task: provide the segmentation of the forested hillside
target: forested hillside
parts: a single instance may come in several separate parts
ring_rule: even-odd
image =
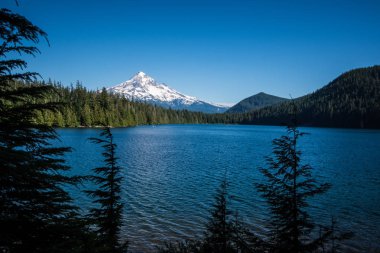
[[[298,120],[301,125],[312,126],[335,127],[370,128],[380,128],[380,66],[375,66],[371,67],[356,69],[343,74],[322,88],[308,95],[293,100],[298,110]],[[290,102],[285,102],[276,105],[260,109],[247,114],[240,115],[242,124],[281,124],[287,121],[291,109]]]
[[[228,108],[227,113],[240,113],[249,112],[253,110],[262,108],[280,103],[286,101],[287,99],[267,94],[263,92],[254,95],[250,97],[244,99],[229,109]]]

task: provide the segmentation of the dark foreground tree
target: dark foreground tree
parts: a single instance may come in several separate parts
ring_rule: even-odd
[[[262,241],[253,233],[247,228],[248,226],[242,222],[236,212],[234,216],[233,213],[230,209],[230,197],[228,193],[228,183],[225,177],[221,183],[216,193],[214,202],[210,211],[211,216],[210,217],[205,230],[203,238],[198,240],[190,240],[183,242],[167,243],[164,248],[159,248],[158,252],[163,253],[256,253],[263,252]]]
[[[28,65],[22,58],[14,59],[14,57],[25,55],[34,55],[39,52],[35,45],[42,38],[46,38],[46,34],[25,18],[6,9],[0,9],[0,153],[0,248],[6,251],[15,252],[74,252],[74,240],[71,229],[76,227],[71,221],[75,220],[76,214],[76,208],[72,205],[70,196],[64,189],[64,184],[72,184],[77,182],[77,178],[66,176],[61,173],[69,169],[64,163],[63,155],[70,148],[53,148],[50,143],[58,138],[54,129],[44,124],[35,123],[36,113],[45,110],[55,110],[58,106],[53,103],[44,103],[44,98],[54,89],[50,86],[35,86],[27,83],[37,78],[38,74],[30,72],[22,72]]]
[[[206,252],[225,253],[230,252],[234,252],[232,239],[233,237],[233,231],[232,212],[229,208],[228,203],[228,194],[227,189],[228,185],[226,177],[221,183],[217,191],[215,198],[215,202],[212,207],[210,220],[206,226],[206,230],[204,240],[204,248]]]
[[[225,177],[221,182],[216,194],[214,203],[211,210],[211,216],[207,224],[202,248],[203,252],[227,253],[228,252],[245,253],[262,252],[262,242],[248,227],[240,218],[237,211],[233,213],[230,208],[231,197],[228,192],[228,183]]]
[[[206,229],[204,233],[204,238],[200,240],[171,243],[166,244],[164,248],[158,250],[161,253],[186,253],[190,252],[195,253],[199,252],[206,253],[224,253],[235,252],[234,242],[233,239],[235,239],[233,230],[234,228],[232,212],[229,208],[228,201],[229,198],[227,189],[228,185],[226,178],[224,178],[221,183],[216,193],[214,202],[210,211],[211,217],[206,225]]]
[[[99,187],[94,190],[90,190],[86,191],[90,197],[94,198],[93,202],[98,206],[91,209],[89,217],[91,223],[95,225],[95,231],[97,235],[97,246],[98,252],[116,253],[117,252],[126,252],[128,244],[120,240],[120,234],[119,234],[122,223],[122,212],[123,206],[120,195],[122,178],[120,174],[121,167],[117,166],[116,149],[116,145],[113,141],[113,136],[109,127],[105,127],[102,131],[100,135],[103,138],[89,138],[93,143],[100,144],[104,150],[102,154],[104,158],[104,166],[93,169],[95,174],[89,178]]]
[[[322,194],[328,190],[330,185],[326,183],[321,184],[316,181],[311,174],[312,168],[310,165],[301,163],[301,152],[298,148],[298,139],[305,134],[298,131],[295,120],[287,129],[287,134],[273,141],[273,156],[267,158],[268,168],[262,168],[261,171],[265,177],[265,182],[257,184],[257,188],[268,203],[271,215],[270,220],[270,226],[271,232],[269,241],[271,252],[290,252],[294,253],[311,252],[317,249],[326,237],[326,235],[313,239],[311,234],[315,226],[307,210],[309,199],[316,195]]]

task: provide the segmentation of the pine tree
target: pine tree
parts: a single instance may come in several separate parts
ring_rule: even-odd
[[[247,225],[243,222],[240,219],[236,212],[234,217],[229,207],[229,201],[230,197],[228,193],[228,183],[225,177],[221,182],[216,194],[214,202],[210,211],[211,215],[207,224],[204,236],[201,240],[192,239],[192,240],[172,242],[166,243],[164,247],[158,249],[158,252],[163,253],[227,253],[259,253],[264,252],[262,240],[249,230]]]
[[[27,83],[39,77],[37,73],[21,71],[28,66],[24,59],[12,59],[12,57],[25,55],[34,55],[39,52],[35,44],[39,42],[39,38],[46,38],[46,33],[22,16],[14,13],[7,9],[0,9],[0,152],[0,247],[11,252],[66,252],[73,251],[75,238],[71,236],[68,229],[73,227],[71,221],[75,219],[76,213],[69,194],[64,190],[63,185],[76,183],[78,178],[63,175],[62,172],[69,169],[64,163],[63,155],[71,149],[52,147],[50,143],[57,138],[56,131],[47,125],[39,123],[35,120],[42,111],[56,109],[58,104],[40,102],[53,91],[53,87],[44,85],[34,85]]]
[[[228,190],[227,192],[228,185],[226,177],[221,183],[217,191],[215,198],[215,202],[212,207],[211,214],[211,218],[206,226],[205,239],[204,238],[205,243],[204,247],[206,252],[224,253],[229,252],[234,252],[233,250],[232,241],[233,225],[231,217],[232,213],[228,206]]]
[[[317,248],[322,243],[320,238],[315,239],[311,238],[311,233],[315,225],[307,211],[309,197],[325,193],[331,185],[325,183],[320,185],[312,176],[312,168],[309,164],[301,165],[301,156],[302,152],[298,149],[298,140],[304,133],[300,132],[296,125],[296,120],[293,120],[292,124],[287,127],[287,134],[273,141],[273,156],[267,158],[268,168],[262,168],[261,171],[267,181],[257,184],[257,188],[268,203],[271,215],[271,235],[269,240],[271,252],[290,252],[294,253],[311,252]]]
[[[215,198],[215,202],[212,207],[210,220],[206,226],[206,232],[203,241],[202,252],[207,252],[224,253],[229,252],[250,253],[263,252],[263,244],[261,239],[256,236],[253,232],[248,229],[248,225],[241,221],[237,211],[235,211],[235,215],[230,209],[229,199],[231,198],[228,192],[228,183],[226,178],[224,178],[221,183],[217,191]]]
[[[91,141],[96,144],[100,144],[104,151],[102,154],[104,158],[104,166],[95,168],[93,169],[94,175],[89,178],[99,187],[94,190],[86,190],[87,194],[94,199],[93,202],[98,206],[91,209],[89,217],[92,224],[94,224],[98,239],[97,249],[101,252],[114,253],[127,251],[127,242],[121,242],[119,233],[122,225],[122,215],[123,205],[121,202],[121,186],[122,178],[120,174],[121,167],[117,166],[116,149],[116,145],[113,140],[113,136],[109,127],[105,127],[99,136],[103,138],[90,138]]]
[[[182,242],[167,242],[163,248],[159,248],[158,252],[163,253],[218,253],[237,252],[233,245],[234,241],[234,225],[232,221],[232,213],[229,208],[228,201],[228,184],[226,178],[224,178],[219,187],[215,196],[215,201],[210,212],[211,216],[206,226],[203,240],[189,240]]]

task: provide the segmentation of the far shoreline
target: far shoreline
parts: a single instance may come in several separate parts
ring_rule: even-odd
[[[166,124],[143,124],[139,125],[121,126],[103,126],[99,125],[93,126],[87,126],[65,127],[59,127],[53,126],[54,129],[101,129],[105,127],[108,127],[112,129],[118,129],[131,128],[145,126],[150,126],[154,127],[159,126],[168,126],[172,125],[174,126],[185,125],[183,126],[192,125],[213,125],[218,126],[216,125],[227,126],[256,126],[279,127],[285,127],[288,125],[284,124],[271,124],[273,125],[265,124],[235,124],[227,123],[229,124],[221,123],[170,123]],[[380,128],[366,128],[344,127],[323,126],[303,125],[301,124],[297,127],[302,128],[313,128],[334,129],[357,130],[370,130],[379,131],[380,129]]]

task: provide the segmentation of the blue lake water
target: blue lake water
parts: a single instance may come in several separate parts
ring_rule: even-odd
[[[125,179],[122,192],[125,203],[125,215],[123,233],[130,242],[130,251],[135,252],[151,252],[165,241],[171,241],[202,236],[214,195],[225,174],[230,184],[229,191],[232,196],[231,206],[257,234],[265,234],[267,214],[264,203],[253,185],[263,179],[258,168],[265,165],[264,157],[271,154],[271,140],[285,134],[285,127],[267,126],[202,125],[163,125],[112,129],[118,148],[119,165],[123,167],[123,175]],[[311,164],[314,169],[313,173],[319,181],[332,183],[332,187],[327,193],[312,199],[310,211],[313,215],[315,221],[328,224],[333,216],[337,218],[341,228],[355,232],[355,238],[343,243],[346,250],[352,252],[380,252],[380,131],[374,130],[334,129],[322,128],[299,128],[309,134],[301,138],[299,148],[303,151],[302,162]],[[102,162],[101,149],[86,139],[90,137],[97,137],[100,130],[94,129],[58,129],[62,145],[74,147],[73,152],[67,155],[68,162],[73,168],[74,174],[87,174]],[[84,211],[91,205],[90,200],[76,189],[72,189],[72,194],[76,202],[82,206]]]

